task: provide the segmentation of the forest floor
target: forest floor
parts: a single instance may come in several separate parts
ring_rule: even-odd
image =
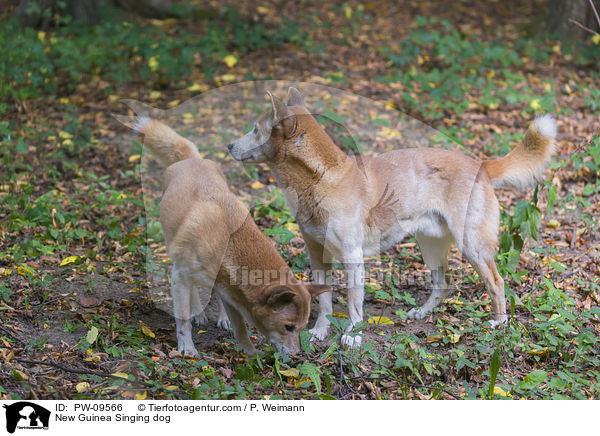
[[[183,399],[339,398],[343,399],[600,398],[600,363],[600,181],[600,46],[596,40],[574,43],[549,37],[542,32],[546,2],[443,2],[429,1],[312,3],[264,1],[253,10],[223,7],[224,2],[200,2],[177,18],[154,20],[111,13],[97,26],[80,26],[61,17],[61,26],[45,31],[20,29],[3,16],[0,43],[7,53],[0,62],[0,157],[0,399],[148,398]],[[209,307],[209,323],[193,331],[200,359],[183,358],[177,351],[173,320],[168,311],[168,262],[157,217],[159,173],[128,128],[114,116],[134,114],[123,103],[158,116],[198,145],[204,156],[221,163],[232,187],[299,277],[309,275],[307,254],[296,223],[266,165],[239,165],[228,154],[224,144],[248,131],[251,122],[269,107],[263,91],[269,88],[282,98],[291,83],[300,88],[330,134],[345,150],[369,153],[424,144],[459,149],[477,158],[504,155],[522,136],[535,115],[551,112],[558,122],[558,151],[544,182],[528,193],[497,190],[502,209],[501,249],[496,262],[505,280],[511,318],[506,326],[491,329],[489,297],[477,275],[455,248],[449,257],[456,293],[424,321],[406,320],[406,312],[426,299],[430,277],[413,238],[367,261],[368,274],[395,277],[391,280],[370,279],[367,284],[362,348],[346,350],[339,343],[347,312],[344,286],[335,288],[333,325],[330,339],[311,343],[307,332],[301,332],[303,354],[292,357],[279,355],[257,334],[252,337],[263,354],[250,360],[241,353],[230,332],[216,328],[214,301]]]

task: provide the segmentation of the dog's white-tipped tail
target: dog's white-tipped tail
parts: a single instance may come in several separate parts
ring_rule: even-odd
[[[178,134],[168,126],[161,122],[150,118],[146,116],[138,116],[132,125],[132,129],[139,133],[142,144],[149,148],[161,165],[167,167],[176,162],[190,158],[201,158],[196,146],[191,142]]]
[[[535,118],[529,127],[522,141],[507,155],[498,159],[486,160],[482,163],[495,187],[511,187],[521,191],[531,188],[542,176],[544,170],[548,167],[555,152],[556,145],[557,127],[556,122],[552,116],[547,114]]]

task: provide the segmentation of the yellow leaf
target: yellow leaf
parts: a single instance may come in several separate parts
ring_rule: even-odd
[[[450,340],[450,343],[454,344],[458,342],[460,339],[461,335],[457,334],[451,334],[448,336]]]
[[[61,104],[68,104],[70,102],[68,98],[60,98],[60,100],[59,100]]]
[[[151,99],[158,99],[162,97],[162,93],[159,91],[151,91],[149,96],[150,96]]]
[[[235,80],[236,78],[236,76],[232,74],[225,74],[221,76],[221,80],[224,82],[231,82]]]
[[[300,372],[298,369],[294,368],[289,368],[291,369],[281,370],[280,369],[279,373],[284,376],[294,378],[298,378],[300,374]]]
[[[350,19],[352,16],[352,8],[348,5],[347,4],[344,8],[344,11],[346,19]]]
[[[340,318],[348,318],[348,315],[344,313],[333,312],[332,315],[332,316]]]
[[[192,86],[187,87],[187,90],[191,92],[201,91],[202,92],[207,90],[209,88],[205,85],[203,85],[195,83],[196,84],[190,85]]]
[[[142,333],[146,336],[151,338],[155,338],[156,336],[152,330],[146,325],[142,323],[141,322],[141,327]]]
[[[539,100],[540,99],[533,99],[530,103],[530,107],[535,110],[539,110],[541,107]]]
[[[39,31],[37,36],[40,41],[44,41],[46,34],[47,33],[43,31]]]
[[[289,222],[285,224],[285,228],[290,231],[296,233],[300,232],[299,231],[299,227],[297,223],[293,223]]]
[[[553,229],[560,227],[560,223],[558,220],[554,219],[550,219],[546,224],[546,227]]]
[[[109,95],[108,98],[109,102],[113,103],[121,99],[121,97],[117,95]]]
[[[391,110],[395,108],[393,100],[388,100],[390,101],[387,101],[385,105],[386,109]]]
[[[190,113],[185,113],[181,116],[183,116],[183,118],[188,119],[192,119],[193,117],[194,116]]]
[[[152,56],[148,61],[148,65],[152,71],[156,71],[159,67],[158,56]]]
[[[165,386],[165,389],[171,391],[177,390],[178,388],[178,387],[173,385],[172,385]]]
[[[199,334],[203,334],[207,332],[206,330],[198,330],[197,334],[198,333]]]
[[[594,44],[600,44],[600,34],[594,34],[591,39]]]
[[[136,154],[132,155],[128,158],[128,160],[129,162],[133,162],[140,159],[141,157],[140,155]]]
[[[368,323],[374,324],[377,325],[394,325],[394,322],[389,319],[389,318],[381,316],[373,316],[368,319]]]
[[[62,143],[62,145],[67,146],[72,146],[73,144],[72,140],[70,139],[65,139]]]
[[[74,263],[79,259],[79,256],[75,255],[76,256],[69,256],[62,260],[62,261],[59,266],[64,266],[69,264]]]
[[[297,279],[303,281],[307,280],[307,276],[305,274],[301,272],[298,272],[293,275],[297,278]]]
[[[12,273],[12,269],[0,268],[0,277],[4,277],[8,276]]]
[[[427,338],[427,342],[430,343],[436,342],[440,340],[441,338],[441,336],[428,336]]]
[[[260,189],[264,187],[264,186],[260,181],[256,181],[252,183],[251,186],[254,189]]]
[[[76,385],[76,391],[78,392],[82,392],[87,390],[90,388],[90,384],[87,382],[81,382]]]
[[[228,67],[231,68],[237,64],[238,60],[235,56],[230,54],[231,55],[227,55],[223,60]]]
[[[60,131],[59,134],[58,134],[61,139],[69,139],[73,138],[73,135],[69,133],[64,131]]]
[[[167,107],[169,108],[172,108],[180,104],[180,100],[175,99],[177,100],[173,100],[167,103]]]
[[[121,378],[126,379],[127,379],[128,381],[129,377],[126,373],[120,372],[114,372],[116,373],[112,373],[112,376]]]
[[[565,92],[570,95],[573,91],[572,90],[568,84],[567,83],[564,87]]]
[[[32,276],[35,274],[33,269],[27,266],[18,266],[17,269],[17,273],[25,277],[26,275],[30,275]]]
[[[144,392],[136,392],[136,400],[145,400],[147,397],[147,391],[142,391]]]
[[[99,332],[97,328],[98,327],[92,326],[86,335],[86,340],[90,345],[94,343],[96,340],[98,336]]]
[[[506,397],[512,397],[512,395],[511,394],[506,392],[501,388],[499,386],[495,386],[494,389],[494,394],[495,394]]]

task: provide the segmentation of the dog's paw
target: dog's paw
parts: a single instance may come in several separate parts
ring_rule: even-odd
[[[362,340],[362,336],[360,335],[351,336],[347,334],[344,334],[341,339],[342,344],[348,347],[349,348],[357,348],[361,346]]]
[[[230,320],[227,318],[219,318],[217,322],[217,327],[218,327],[225,330],[232,330]]]
[[[427,317],[429,313],[421,307],[417,307],[410,310],[407,314],[407,319],[412,319],[419,320],[423,319]]]
[[[207,324],[208,320],[205,312],[203,312],[193,317],[193,319],[197,326],[198,325],[203,325]]]
[[[178,346],[178,352],[182,354],[185,354],[186,357],[192,357],[199,358],[200,356],[197,350],[194,346],[187,346],[183,345],[185,346]]]
[[[309,330],[309,332],[312,336],[311,341],[319,340],[323,340],[327,338],[328,334],[328,325],[319,325],[319,323],[317,323],[313,328]]]
[[[492,328],[503,327],[506,325],[508,320],[506,316],[502,318],[504,319],[496,320],[490,320],[488,321]]]

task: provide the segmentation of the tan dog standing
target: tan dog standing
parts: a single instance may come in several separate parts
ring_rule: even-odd
[[[364,279],[363,258],[387,249],[410,234],[414,234],[433,279],[433,292],[423,306],[411,309],[408,318],[422,319],[450,293],[446,275],[448,249],[454,242],[479,274],[491,296],[495,322],[507,320],[503,278],[498,274],[494,259],[498,244],[499,206],[493,186],[506,186],[524,190],[533,185],[550,162],[555,147],[556,123],[551,116],[543,116],[534,120],[521,143],[505,157],[481,162],[455,151],[429,148],[398,149],[376,156],[350,157],[338,148],[306,108],[301,93],[290,87],[286,103],[271,95],[272,111],[263,115],[256,121],[252,131],[228,145],[231,155],[237,160],[250,163],[267,162],[278,185],[283,191],[296,218],[306,243],[313,273],[329,271],[334,256],[343,263],[348,281],[348,309],[352,326],[363,319]],[[329,292],[320,296],[319,316],[311,333],[320,340],[327,336],[329,321],[326,316],[332,314],[332,296]],[[361,336],[344,335],[342,341],[351,346],[361,345]]]
[[[304,284],[297,280],[268,237],[257,227],[246,208],[229,189],[225,178],[218,164],[201,157],[195,146],[163,123],[140,116],[132,127],[142,135],[142,140],[166,169],[164,173],[164,192],[160,206],[160,219],[165,235],[168,253],[173,261],[171,285],[176,323],[178,350],[192,356],[198,356],[191,334],[192,318],[202,316],[213,289],[216,292],[230,321],[236,339],[246,354],[254,354],[256,350],[249,338],[244,318],[253,325],[281,352],[292,353],[299,351],[299,332],[306,327],[310,311],[311,297],[330,290],[329,286]],[[219,325],[226,324],[225,313],[219,315]]]

